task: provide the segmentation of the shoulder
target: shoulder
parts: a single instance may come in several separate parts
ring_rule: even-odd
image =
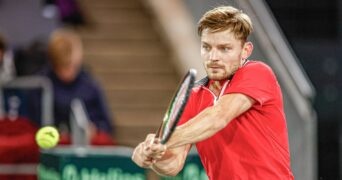
[[[265,63],[261,61],[253,60],[249,60],[251,61],[247,62],[247,64],[243,67],[240,69],[251,69],[263,71],[268,71],[272,72],[272,70],[270,66]]]
[[[79,75],[78,75],[81,82],[87,84],[92,85],[96,84],[96,82],[92,75],[87,71],[82,69],[79,73]]]
[[[208,84],[209,80],[209,78],[207,77],[205,77],[201,79],[196,81],[193,88],[192,89],[192,93],[197,93],[204,87]]]
[[[242,67],[236,72],[236,76],[243,76],[247,75],[260,77],[265,76],[270,76],[275,77],[274,73],[271,67],[265,63],[261,61],[251,60],[250,61],[246,63],[246,65]]]
[[[93,90],[100,91],[100,87],[99,84],[90,73],[84,70],[81,70],[79,74],[79,83],[84,85]]]

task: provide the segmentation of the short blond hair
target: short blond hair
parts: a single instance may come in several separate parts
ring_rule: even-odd
[[[241,41],[246,41],[248,37],[251,33],[253,30],[253,26],[251,20],[248,15],[242,12],[242,11],[231,6],[220,6],[206,12],[199,21],[198,24],[198,32],[199,36],[201,36],[203,31],[205,30],[209,30],[211,32],[218,32],[228,30],[232,30],[230,31],[234,33],[236,39],[243,40]]]
[[[51,63],[53,67],[59,68],[63,67],[68,66],[71,64],[71,59],[72,53],[74,49],[80,46],[82,46],[81,38],[73,31],[69,29],[57,29],[51,34],[48,46],[48,52],[50,60]]]

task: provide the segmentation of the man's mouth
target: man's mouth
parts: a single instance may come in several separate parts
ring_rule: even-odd
[[[218,66],[209,66],[209,68],[214,69],[220,69],[222,67]]]

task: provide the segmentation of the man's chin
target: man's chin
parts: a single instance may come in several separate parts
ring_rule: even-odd
[[[208,78],[212,80],[218,81],[223,80],[228,78],[226,76],[212,75],[208,75]]]

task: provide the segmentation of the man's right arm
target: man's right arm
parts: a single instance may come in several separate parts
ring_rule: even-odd
[[[170,149],[166,149],[166,146],[159,143],[159,142],[155,143],[151,143],[152,139],[155,135],[148,135],[145,141],[139,144],[135,149],[132,156],[132,160],[139,166],[145,168],[150,168],[160,175],[167,176],[173,176],[177,175],[179,171],[183,168],[186,157],[192,145],[186,145],[175,148]]]
[[[157,173],[164,176],[176,176],[183,168],[186,157],[191,147],[191,145],[187,144],[189,145],[186,145],[171,149],[167,150],[162,158],[162,159],[156,161],[156,162],[152,164],[151,169],[152,169]]]

